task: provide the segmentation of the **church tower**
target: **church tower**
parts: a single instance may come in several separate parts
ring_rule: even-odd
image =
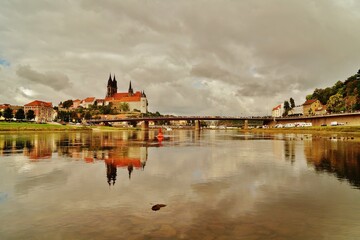
[[[117,94],[117,83],[115,75],[114,74],[114,79],[111,78],[111,72],[108,80],[107,89],[106,97],[112,97],[116,92]]]
[[[114,73],[113,84],[112,82],[113,91],[112,95],[116,94],[117,92],[117,83],[116,78]]]
[[[134,95],[133,88],[132,90],[131,80],[129,84],[128,95],[130,96]]]

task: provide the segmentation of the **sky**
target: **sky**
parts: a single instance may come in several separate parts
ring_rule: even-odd
[[[87,97],[105,98],[108,75],[115,74],[118,84],[118,93],[127,91],[130,80],[135,91],[145,91],[149,102],[149,111],[167,114],[204,116],[209,115],[231,116],[270,115],[273,107],[292,97],[296,104],[302,104],[313,89],[331,86],[339,80],[343,81],[357,72],[360,68],[360,1],[354,0],[184,0],[103,0],[53,1],[1,0],[0,5],[0,103],[22,105],[34,100],[50,101],[55,105],[69,99],[83,99]]]

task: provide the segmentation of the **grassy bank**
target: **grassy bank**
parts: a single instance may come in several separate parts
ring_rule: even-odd
[[[83,131],[92,130],[88,127],[76,126],[59,125],[55,124],[44,124],[28,123],[8,122],[0,122],[0,132],[19,131]]]

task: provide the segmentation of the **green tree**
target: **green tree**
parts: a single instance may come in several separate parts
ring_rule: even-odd
[[[0,117],[2,117],[2,113],[3,114],[0,110]]]
[[[17,120],[21,120],[25,119],[25,113],[23,109],[21,108],[19,109],[18,109],[15,115],[15,117]]]
[[[293,108],[295,107],[295,102],[293,98],[290,98],[290,107]]]
[[[8,108],[5,109],[3,115],[6,120],[9,120],[13,118],[13,113],[12,109],[8,107]]]
[[[128,103],[126,102],[122,103],[121,102],[120,107],[121,111],[126,112],[130,111],[130,108]]]
[[[312,94],[310,94],[306,96],[306,100],[311,100],[312,98]]]
[[[35,114],[33,110],[28,110],[26,113],[26,118],[27,120],[31,120],[35,118]]]
[[[100,106],[99,109],[100,114],[110,114],[111,112],[111,103],[105,106]]]
[[[344,104],[344,100],[341,94],[339,93],[336,94],[330,97],[327,103],[327,108],[329,112],[331,112],[336,113],[341,111],[345,108]]]

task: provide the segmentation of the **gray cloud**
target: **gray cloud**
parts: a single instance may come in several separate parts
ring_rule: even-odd
[[[0,30],[2,59],[12,64],[0,71],[0,79],[12,79],[6,87],[14,89],[25,86],[46,99],[49,86],[52,94],[47,100],[56,103],[69,98],[84,98],[88,96],[104,97],[109,72],[115,73],[119,82],[119,90],[126,91],[129,80],[133,81],[136,90],[145,90],[150,101],[149,110],[179,114],[217,114],[234,115],[250,113],[267,114],[273,106],[292,97],[299,103],[315,88],[330,86],[339,80],[344,80],[359,69],[360,55],[360,33],[355,28],[360,20],[358,1],[314,0],[297,1],[289,0],[199,1],[113,1],[99,2],[94,0],[75,2],[48,2],[38,1],[25,7],[22,1],[0,2],[1,23]],[[15,95],[9,99],[17,104],[23,104],[21,98]],[[29,81],[36,84],[27,87]],[[6,100],[0,95],[0,101]]]
[[[71,87],[72,85],[69,79],[66,75],[59,72],[51,72],[41,73],[34,70],[32,70],[30,66],[19,66],[16,72],[16,74],[20,77],[24,78],[34,83],[36,83],[50,87],[54,89],[55,90],[62,90]]]

